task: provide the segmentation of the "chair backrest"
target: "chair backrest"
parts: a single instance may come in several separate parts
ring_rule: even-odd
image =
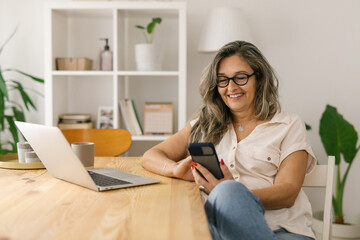
[[[64,135],[70,144],[76,142],[94,142],[95,146],[95,156],[116,156],[121,154],[125,152],[130,148],[131,144],[131,134],[127,130],[123,129],[67,129],[62,131]]]
[[[327,240],[331,239],[331,226],[332,222],[331,217],[332,195],[333,185],[334,174],[335,162],[335,156],[328,156],[328,165],[316,165],[312,172],[306,176],[304,180],[303,187],[308,187],[325,188],[325,198],[323,218],[323,223],[322,240]]]

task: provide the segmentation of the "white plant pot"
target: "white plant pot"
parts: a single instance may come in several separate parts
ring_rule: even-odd
[[[332,240],[355,240],[355,239],[359,240],[360,238],[360,215],[356,215],[346,214],[345,217],[345,221],[350,224],[337,224],[333,223],[332,226]],[[322,211],[320,212],[316,212],[313,214],[312,225],[313,230],[315,234],[316,239],[321,239],[322,233],[323,216],[323,212]]]
[[[139,71],[160,71],[162,68],[162,61],[163,55],[162,50],[160,45],[153,44],[149,44],[145,43],[146,44],[136,44],[135,47],[135,59],[138,72]]]

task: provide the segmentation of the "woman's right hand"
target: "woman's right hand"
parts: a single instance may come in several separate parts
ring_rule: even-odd
[[[173,170],[174,177],[185,180],[190,181],[194,181],[194,178],[191,169],[192,164],[192,160],[191,156],[189,156],[177,164],[175,166]]]

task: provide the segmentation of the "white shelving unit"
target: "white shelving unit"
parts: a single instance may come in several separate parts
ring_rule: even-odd
[[[174,102],[175,132],[186,125],[186,2],[134,2],[47,2],[44,7],[45,16],[45,121],[47,125],[56,126],[59,114],[68,113],[91,113],[93,120],[97,120],[98,108],[102,106],[112,106],[114,110],[114,128],[123,128],[119,112],[118,102],[122,98],[134,98],[141,122],[143,118],[143,110],[144,102]],[[164,20],[160,25],[156,26],[154,42],[161,44],[164,49],[163,71],[144,72],[136,71],[134,56],[134,44],[145,42],[141,32],[134,26],[138,24],[147,25],[153,17],[160,17]],[[56,71],[55,62],[56,57],[86,57],[93,60],[93,71]],[[114,71],[99,71],[100,50],[106,44],[98,39],[108,37],[110,48],[113,53]],[[161,141],[167,138],[166,136],[133,136],[133,141]]]

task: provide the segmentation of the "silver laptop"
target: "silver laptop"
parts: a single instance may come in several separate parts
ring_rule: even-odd
[[[142,185],[152,184],[160,182],[160,180],[150,178],[110,168],[87,170],[72,150],[70,145],[59,128],[16,121],[16,125],[34,150],[50,174],[55,177],[96,191],[104,191],[114,189],[124,188]]]

